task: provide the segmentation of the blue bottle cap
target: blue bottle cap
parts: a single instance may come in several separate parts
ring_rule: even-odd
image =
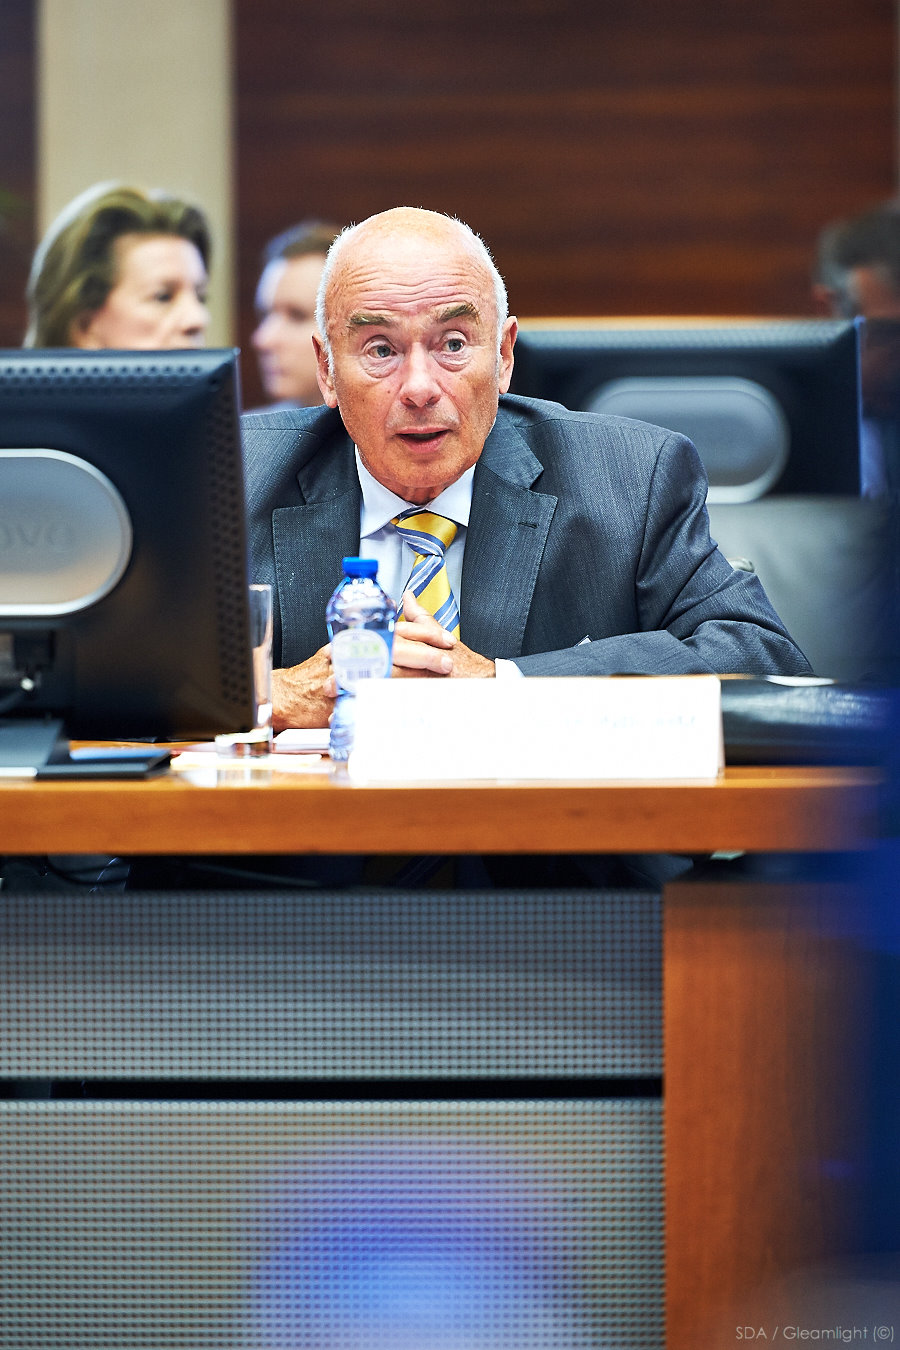
[[[377,574],[378,564],[376,559],[357,557],[343,557],[342,566],[344,575],[352,577],[364,577],[375,578]]]

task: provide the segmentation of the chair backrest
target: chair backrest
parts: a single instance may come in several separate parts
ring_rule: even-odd
[[[857,497],[809,496],[770,496],[742,504],[709,503],[711,536],[735,566],[751,565],[778,614],[818,675],[849,682],[868,680],[894,681],[898,667],[897,511],[888,502]]]

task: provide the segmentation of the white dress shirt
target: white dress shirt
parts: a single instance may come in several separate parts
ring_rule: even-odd
[[[457,524],[457,533],[445,554],[445,563],[451,588],[459,603],[465,535],[470,513],[474,465],[425,507],[406,502],[375,479],[364,465],[357,449],[356,461],[362,496],[360,527],[360,555],[378,560],[378,581],[399,607],[415,560],[415,551],[391,524],[393,518],[410,509],[426,509],[451,519]]]
[[[459,604],[465,540],[471,507],[474,472],[474,465],[425,507],[405,501],[376,480],[363,464],[359,451],[355,449],[356,463],[362,496],[360,523],[360,555],[378,561],[378,581],[399,608],[416,556],[415,551],[390,522],[409,508],[429,510],[452,520],[457,524],[457,533],[445,553],[445,563],[451,588]],[[500,660],[495,665],[497,675],[522,675],[519,669],[512,661]]]

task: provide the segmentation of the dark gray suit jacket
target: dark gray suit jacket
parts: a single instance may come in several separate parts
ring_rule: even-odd
[[[733,568],[710,540],[705,504],[706,481],[695,449],[684,437],[643,423],[568,410],[553,403],[506,395],[476,468],[459,599],[462,641],[487,658],[512,658],[529,676],[639,673],[808,674],[809,664],[788,636],[755,577]],[[322,408],[250,414],[243,419],[252,581],[272,583],[276,593],[275,666],[299,664],[327,641],[324,614],[329,595],[341,577],[341,557],[358,553],[361,496],[351,443],[336,412]]]

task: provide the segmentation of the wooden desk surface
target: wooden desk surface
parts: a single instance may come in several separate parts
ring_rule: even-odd
[[[0,781],[0,853],[62,852],[169,853],[415,853],[417,839],[428,839],[428,852],[469,853],[796,851],[837,851],[868,847],[876,839],[877,777],[869,771],[849,768],[731,768],[716,782],[462,783],[428,786],[358,786],[327,774],[244,770],[239,764],[216,775],[212,767],[196,776],[172,773],[146,781]]]

